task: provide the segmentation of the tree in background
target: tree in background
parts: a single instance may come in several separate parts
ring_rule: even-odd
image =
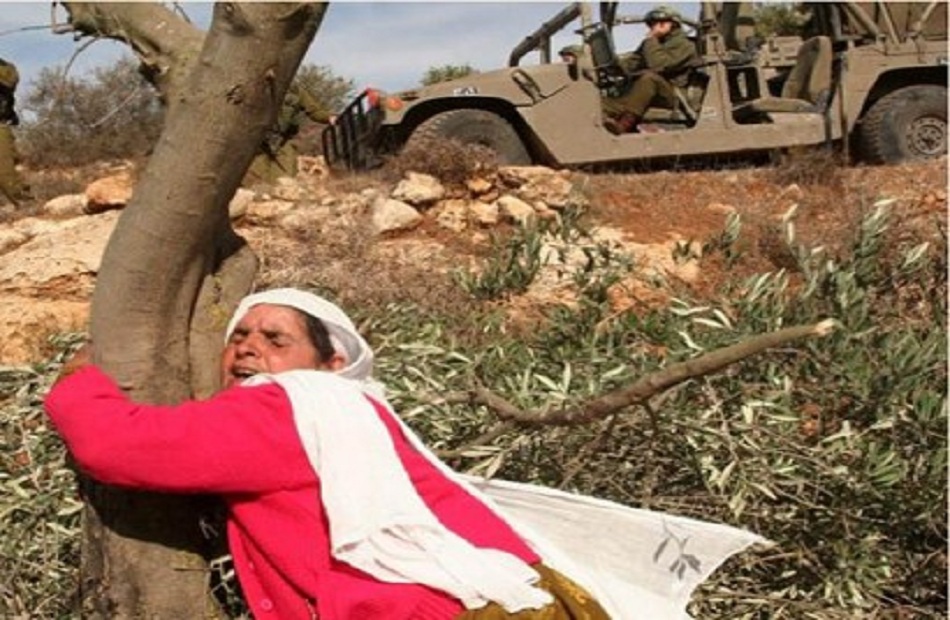
[[[354,80],[336,75],[330,66],[322,65],[307,64],[302,66],[297,73],[294,82],[298,88],[307,92],[329,113],[338,112],[352,97],[355,90]]]
[[[459,65],[455,65],[449,64],[430,67],[421,79],[419,84],[426,86],[442,82],[460,78],[476,73],[478,73],[469,63]]]
[[[755,4],[754,10],[755,28],[756,35],[764,38],[770,36],[801,36],[805,25],[809,19],[809,15],[805,13],[794,3],[786,3],[760,2]]]
[[[141,73],[138,63],[130,59],[123,59],[110,66],[97,69],[88,76],[64,76],[62,67],[44,68],[25,95],[22,106],[26,117],[19,131],[25,161],[32,167],[75,166],[101,161],[139,157],[149,152],[160,134],[165,112],[159,94]],[[330,66],[309,64],[301,67],[294,80],[295,89],[306,93],[325,115],[340,110],[352,96],[355,89],[353,80],[336,75]],[[301,119],[294,116],[294,129],[286,140],[296,137]],[[307,139],[305,131],[304,142],[317,144],[315,140]],[[301,152],[308,153],[314,149],[302,148]]]
[[[25,118],[20,131],[23,156],[30,166],[76,166],[104,160],[127,158],[144,155],[152,149],[161,131],[164,114],[157,92],[140,73],[136,61],[123,59],[110,66],[97,69],[87,78],[65,76],[62,67],[44,68],[26,93],[22,106]]]

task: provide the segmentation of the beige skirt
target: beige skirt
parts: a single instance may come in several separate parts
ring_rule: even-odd
[[[505,619],[526,620],[610,620],[608,615],[594,598],[584,589],[560,573],[541,564],[537,564],[532,567],[541,575],[539,586],[550,593],[555,598],[553,603],[539,610],[528,610],[516,613],[509,613],[495,603],[490,604],[478,609],[465,611],[455,620],[501,620]]]

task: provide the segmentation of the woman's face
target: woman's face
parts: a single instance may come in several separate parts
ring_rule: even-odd
[[[276,373],[289,370],[303,369],[338,370],[340,361],[336,356],[328,362],[322,362],[317,351],[308,334],[304,316],[292,307],[269,304],[260,304],[252,307],[238,323],[229,338],[222,355],[221,370],[222,387],[227,388],[250,376],[261,373]]]

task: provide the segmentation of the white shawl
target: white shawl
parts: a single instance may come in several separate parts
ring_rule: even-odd
[[[276,289],[248,296],[240,304],[226,331],[228,335],[251,306],[263,303],[292,306],[324,321],[335,347],[347,360],[347,366],[337,373],[303,370],[251,377],[243,385],[277,382],[287,393],[294,411],[294,421],[311,464],[321,480],[321,498],[330,526],[331,550],[333,556],[383,581],[424,584],[452,595],[472,610],[494,601],[510,612],[538,608],[550,602],[550,595],[535,586],[538,574],[516,556],[498,550],[477,548],[443,526],[420,498],[400,462],[390,437],[367,396],[384,405],[415,448],[439,469],[506,520],[546,563],[586,587],[615,620],[682,620],[691,592],[730,556],[755,543],[767,542],[761,537],[737,528],[631,508],[604,500],[526,484],[474,478],[457,474],[435,457],[393,411],[383,397],[381,387],[371,380],[373,353],[344,312],[327,300],[295,289]]]
[[[282,386],[291,400],[298,432],[314,469],[320,476],[323,502],[330,525],[333,556],[385,582],[421,583],[452,595],[470,609],[495,601],[509,612],[538,608],[550,601],[548,594],[533,586],[539,576],[516,557],[501,551],[477,548],[441,525],[418,495],[400,463],[388,432],[358,383],[325,372],[303,370],[251,377],[244,385],[258,385],[272,380]],[[526,484],[461,476],[440,462],[387,406],[414,447],[449,477],[485,503],[510,524],[542,558],[544,562],[586,587],[615,620],[641,618],[681,620],[692,591],[731,555],[765,539],[737,528],[632,508],[604,500]]]

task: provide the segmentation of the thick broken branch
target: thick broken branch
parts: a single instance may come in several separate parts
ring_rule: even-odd
[[[524,426],[538,426],[543,425],[566,426],[583,424],[604,418],[632,405],[640,404],[682,382],[707,375],[722,369],[729,365],[764,351],[802,338],[826,335],[834,329],[835,323],[829,319],[813,325],[796,326],[756,336],[745,341],[670,366],[636,381],[630,385],[602,395],[582,405],[548,411],[523,410],[482,386],[478,386],[469,392],[449,394],[443,398],[443,402],[467,402],[471,404],[484,406],[494,411],[501,419]]]

